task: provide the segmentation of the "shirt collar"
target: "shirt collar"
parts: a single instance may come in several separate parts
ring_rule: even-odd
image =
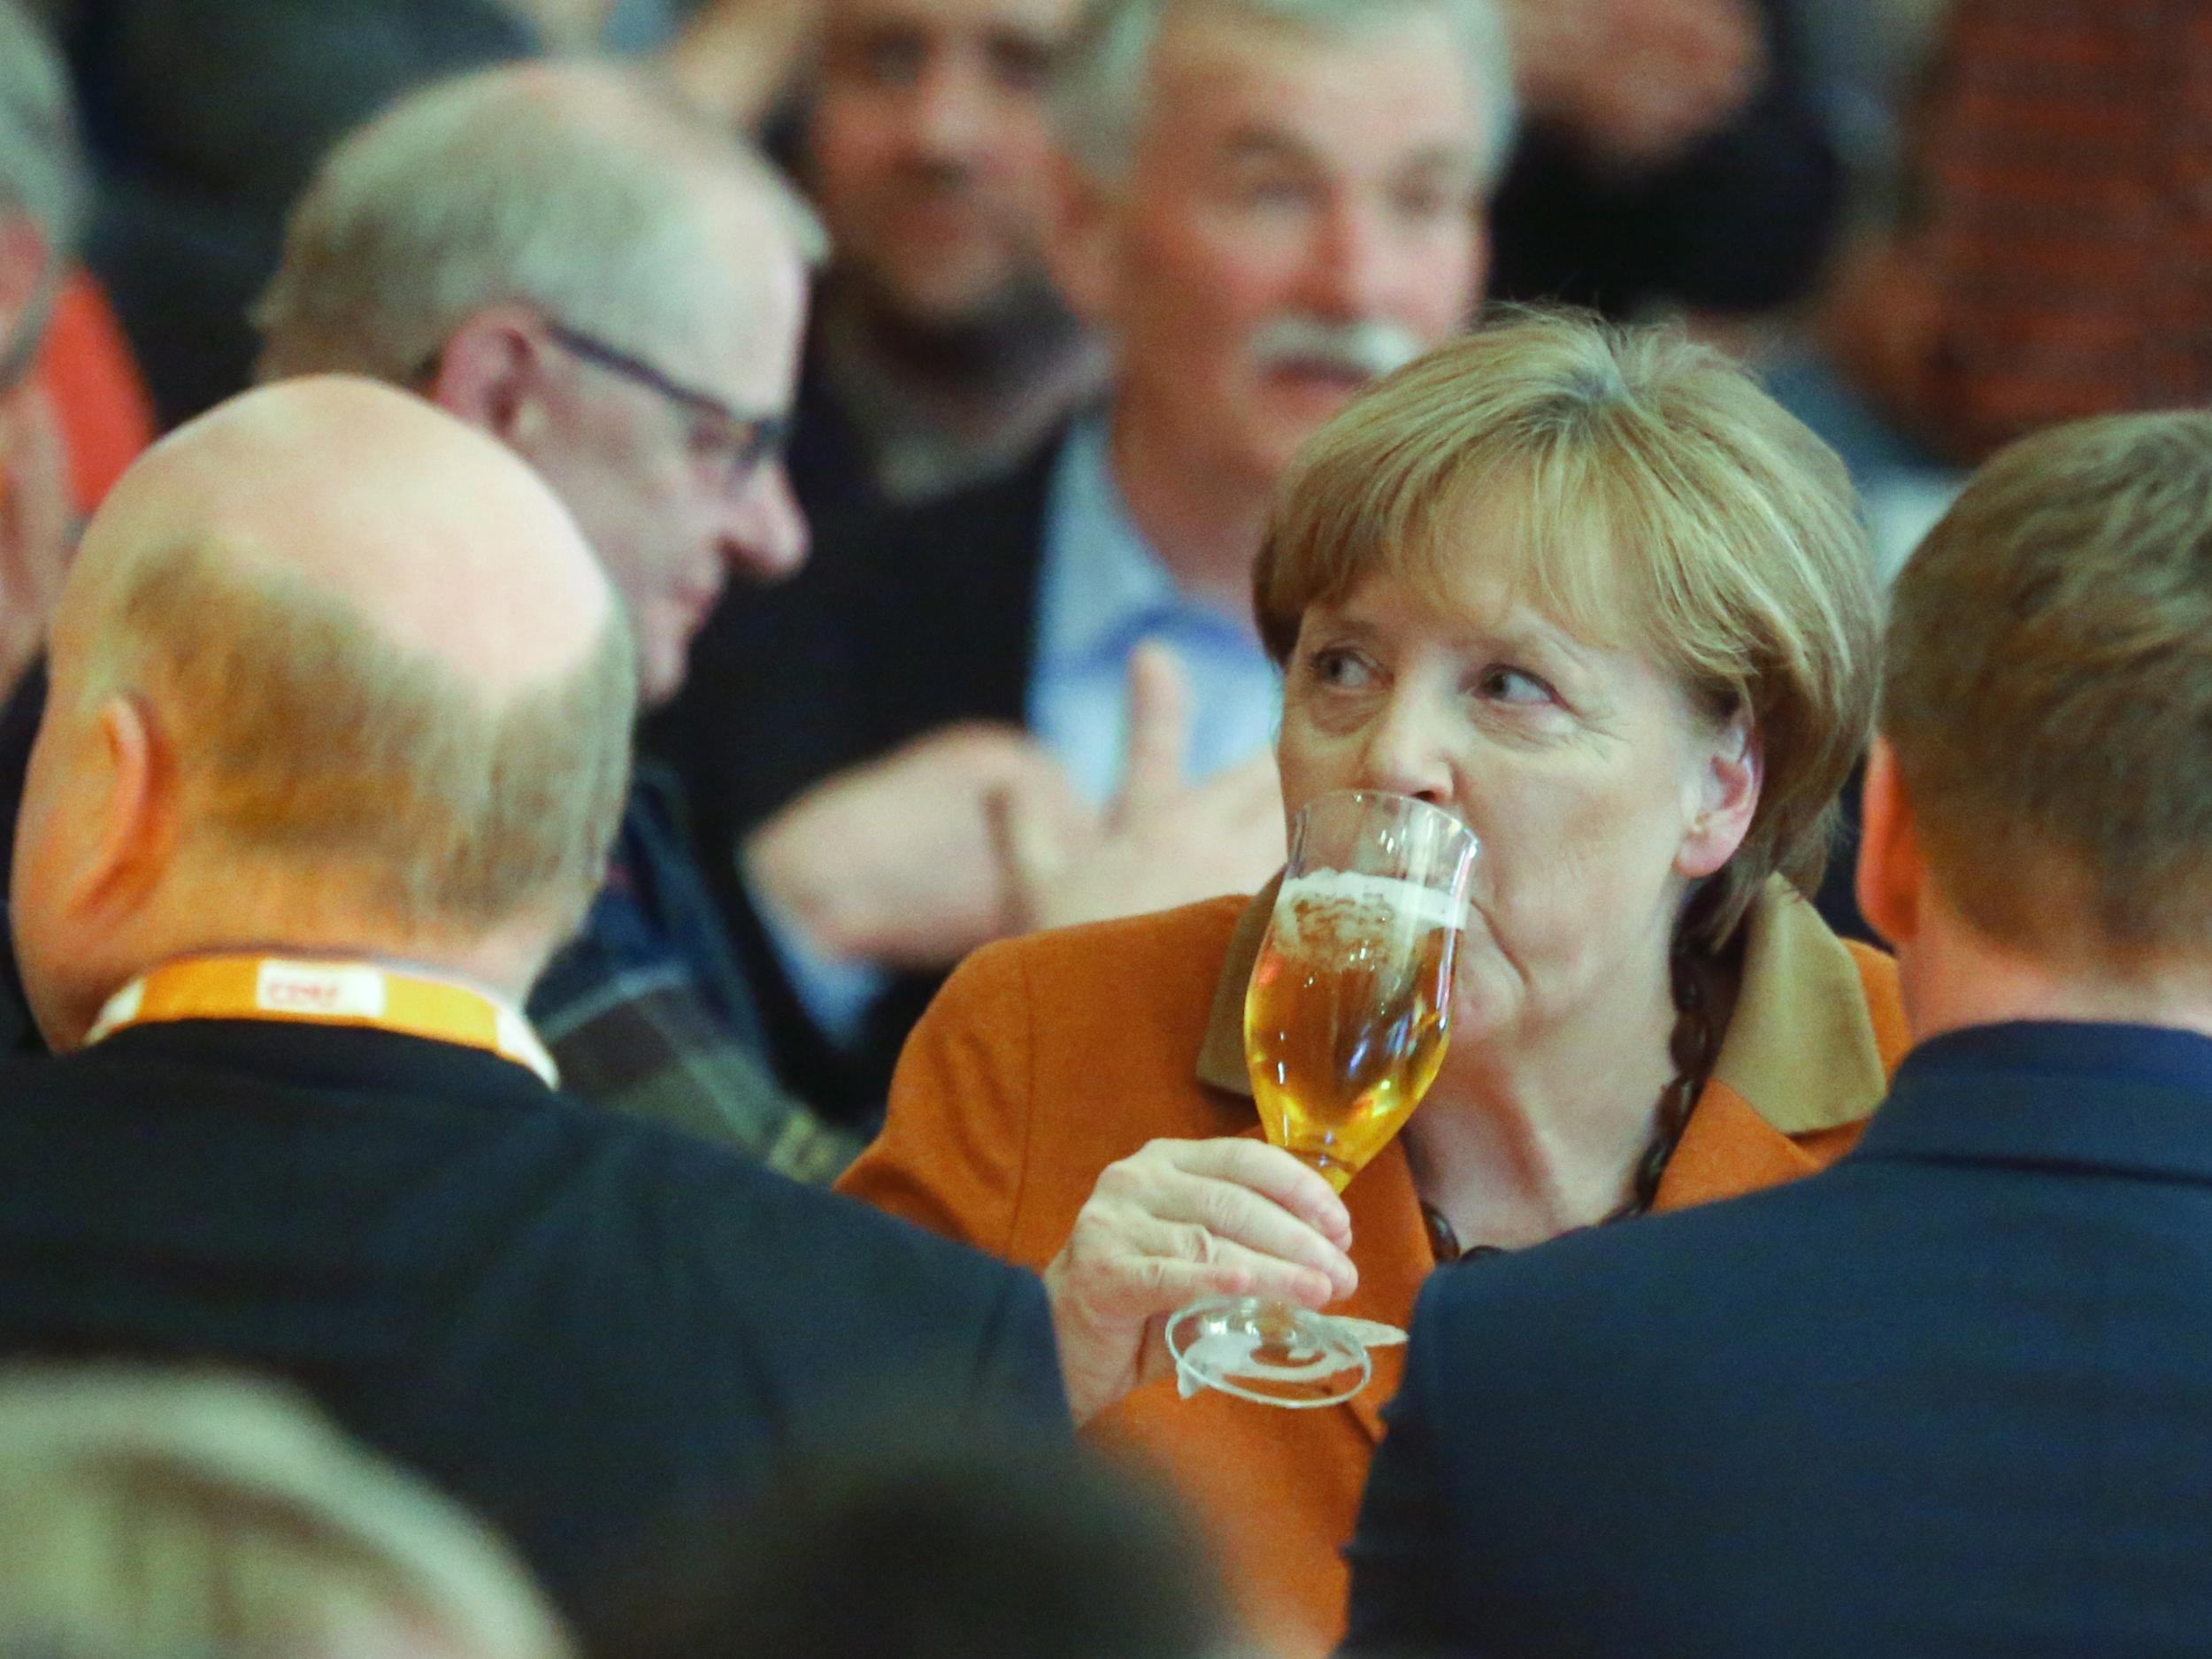
[[[1119,664],[1132,648],[1165,619],[1178,617],[1230,633],[1239,632],[1238,620],[1183,595],[1168,569],[1137,525],[1111,470],[1109,412],[1101,411],[1073,425],[1056,465],[1048,499],[1037,659],[1042,666]]]
[[[1736,1092],[1769,1126],[1787,1136],[1803,1135],[1854,1123],[1871,1114],[1887,1089],[1887,1078],[1856,963],[1846,947],[1784,879],[1772,877],[1748,913],[1743,980],[1712,1078]],[[1274,902],[1279,878],[1254,899],[1235,926],[1196,1066],[1200,1081],[1249,1098],[1242,1031],[1245,994]]]
[[[1960,1160],[2082,1168],[2152,1178],[2212,1180],[2212,1039],[2173,1028],[2085,1022],[2020,1022],[1966,1028],[1930,1039],[1906,1056],[1890,1099],[1869,1129],[1862,1148],[1867,1156]]]

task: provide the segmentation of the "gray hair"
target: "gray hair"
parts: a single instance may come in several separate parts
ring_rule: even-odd
[[[1458,39],[1482,130],[1479,172],[1486,192],[1496,183],[1509,156],[1518,122],[1510,30],[1499,0],[1090,0],[1061,57],[1052,102],[1062,143],[1075,160],[1096,176],[1112,177],[1127,165],[1143,116],[1153,52],[1167,21],[1181,10],[1206,6],[1335,38],[1356,35],[1409,12],[1441,12]]]
[[[419,91],[341,143],[325,162],[291,218],[281,266],[254,311],[265,343],[264,374],[348,371],[411,385],[466,319],[491,303],[520,302],[543,307],[566,323],[642,351],[689,340],[697,322],[698,273],[717,265],[701,210],[702,188],[717,180],[751,186],[810,265],[826,257],[827,235],[798,195],[757,150],[691,114],[666,85],[642,71],[592,64],[495,67]]]
[[[87,206],[85,178],[65,73],[59,56],[40,25],[14,0],[0,0],[0,215],[27,217],[47,250],[47,268],[28,311],[12,337],[0,337],[0,389],[12,383],[27,365],[42,329],[46,311],[73,251]]]

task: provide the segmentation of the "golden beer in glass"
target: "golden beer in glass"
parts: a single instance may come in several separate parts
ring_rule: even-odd
[[[1341,877],[1330,873],[1286,880],[1248,991],[1245,1012],[1246,1055],[1256,1097],[1269,1139],[1317,1169],[1339,1192],[1392,1138],[1431,1085],[1443,1058],[1448,1032],[1451,972],[1459,922],[1436,902],[1451,896],[1390,878]]]
[[[1432,1083],[1445,1055],[1450,1025],[1452,975],[1477,850],[1474,836],[1450,813],[1417,799],[1374,791],[1341,791],[1316,798],[1294,820],[1290,856],[1246,995],[1244,1029],[1247,1062],[1263,1125],[1271,1141],[1313,1167],[1339,1191],[1388,1143]],[[1213,1297],[1179,1311],[1166,1335],[1185,1393],[1208,1386],[1272,1405],[1318,1406],[1346,1400],[1365,1385],[1372,1367],[1359,1332],[1345,1321],[1259,1297]],[[1403,1337],[1390,1327],[1365,1326],[1371,1341]]]

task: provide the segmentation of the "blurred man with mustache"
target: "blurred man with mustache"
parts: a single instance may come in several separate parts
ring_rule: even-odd
[[[1053,59],[1078,11],[1077,0],[826,0],[822,65],[801,133],[801,171],[833,236],[836,257],[819,290],[789,461],[794,487],[810,516],[931,498],[1011,469],[1048,436],[1099,384],[1103,354],[1053,287],[1044,257],[1052,133],[1045,102]]]
[[[1061,141],[1048,254],[1064,295],[1114,348],[1106,402],[1008,479],[918,509],[822,528],[815,570],[703,640],[690,690],[664,735],[694,783],[705,845],[718,849],[734,920],[794,989],[790,1006],[829,1041],[786,1045],[784,1064],[813,1095],[872,1112],[904,1030],[946,966],[1003,932],[1148,910],[1260,884],[1281,860],[1281,825],[1270,760],[1278,687],[1250,623],[1248,583],[1275,482],[1298,446],[1364,384],[1455,333],[1479,299],[1486,262],[1483,210],[1514,127],[1510,58],[1495,0],[1103,0],[1085,14],[1055,78]]]

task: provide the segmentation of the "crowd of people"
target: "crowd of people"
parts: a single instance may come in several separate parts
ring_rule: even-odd
[[[2172,6],[1677,0],[0,0],[0,1657],[349,1659],[1564,1655],[2195,1653],[2212,1617],[2212,277],[2200,260],[2212,28]],[[1276,1133],[1246,1014],[1307,811],[1351,791],[1427,805],[1477,844],[1416,1111],[1372,1157],[1332,1161]],[[1169,1327],[1205,1297],[1259,1303],[1263,1345],[1302,1364],[1274,1302],[1367,1334],[1360,1387],[1303,1410],[1209,1386]]]

